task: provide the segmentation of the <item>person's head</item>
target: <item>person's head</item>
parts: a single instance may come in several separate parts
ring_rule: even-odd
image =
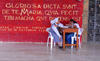
[[[60,22],[60,18],[57,18],[56,24],[59,24]]]
[[[55,24],[53,23],[59,24],[60,22],[60,18],[56,18],[53,20],[51,20],[51,24]]]
[[[71,23],[77,23],[75,20],[71,19],[70,22]]]

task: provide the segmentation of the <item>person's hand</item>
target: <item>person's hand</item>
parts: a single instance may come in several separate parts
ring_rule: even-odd
[[[71,22],[70,25],[71,26],[72,26]]]
[[[66,24],[66,26],[69,26],[69,24]]]
[[[57,27],[59,26],[55,25],[53,26]]]
[[[59,37],[59,40],[61,40],[61,37]]]

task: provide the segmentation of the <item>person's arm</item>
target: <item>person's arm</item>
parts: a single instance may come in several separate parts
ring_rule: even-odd
[[[78,28],[80,26],[78,24],[74,24],[74,28]]]
[[[53,25],[52,28],[56,34],[60,37],[61,37],[61,36],[55,25]]]
[[[58,23],[60,24],[57,26],[62,27],[65,26],[61,23]]]
[[[75,28],[77,28],[77,26],[75,25],[72,26]]]
[[[73,28],[77,28],[77,24],[75,24],[74,23]],[[69,25],[72,26],[72,24]]]

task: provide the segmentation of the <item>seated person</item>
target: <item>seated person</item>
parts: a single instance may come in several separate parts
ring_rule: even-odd
[[[59,24],[61,25],[60,20],[60,18],[56,18],[53,20],[51,20],[51,26],[50,31],[53,37],[54,37],[53,41],[58,43],[59,47],[59,48],[63,48],[62,43],[63,39],[62,41],[62,36],[60,34],[58,30],[58,27],[60,27]],[[63,25],[62,24],[62,26],[63,26]]]
[[[78,36],[82,35],[80,33],[80,27],[78,23],[72,19],[70,21],[70,27],[77,28],[78,28]],[[70,44],[71,44],[71,37],[75,36],[74,35],[74,33],[68,33],[66,34],[65,35],[65,41]],[[76,43],[75,39],[74,42],[75,43]],[[65,25],[68,26],[68,24]]]

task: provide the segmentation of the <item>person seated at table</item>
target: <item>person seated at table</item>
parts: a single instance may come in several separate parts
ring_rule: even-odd
[[[63,39],[62,41],[62,36],[60,34],[58,30],[58,26],[59,28],[61,26],[60,19],[61,18],[56,18],[53,20],[51,20],[51,24],[52,24],[49,31],[50,31],[53,37],[54,37],[53,41],[58,43],[59,47],[59,48],[63,48],[62,43]],[[62,24],[62,26],[63,26],[63,25]]]
[[[80,26],[79,25],[75,20],[71,19],[70,22],[69,26],[70,25],[69,27],[76,28],[78,28],[78,36],[82,35],[80,33]],[[65,35],[65,41],[70,44],[71,44],[71,37],[75,36],[74,35],[74,33],[68,33],[66,34]],[[76,41],[74,39],[74,44],[76,44]],[[68,26],[68,24],[65,25]]]

